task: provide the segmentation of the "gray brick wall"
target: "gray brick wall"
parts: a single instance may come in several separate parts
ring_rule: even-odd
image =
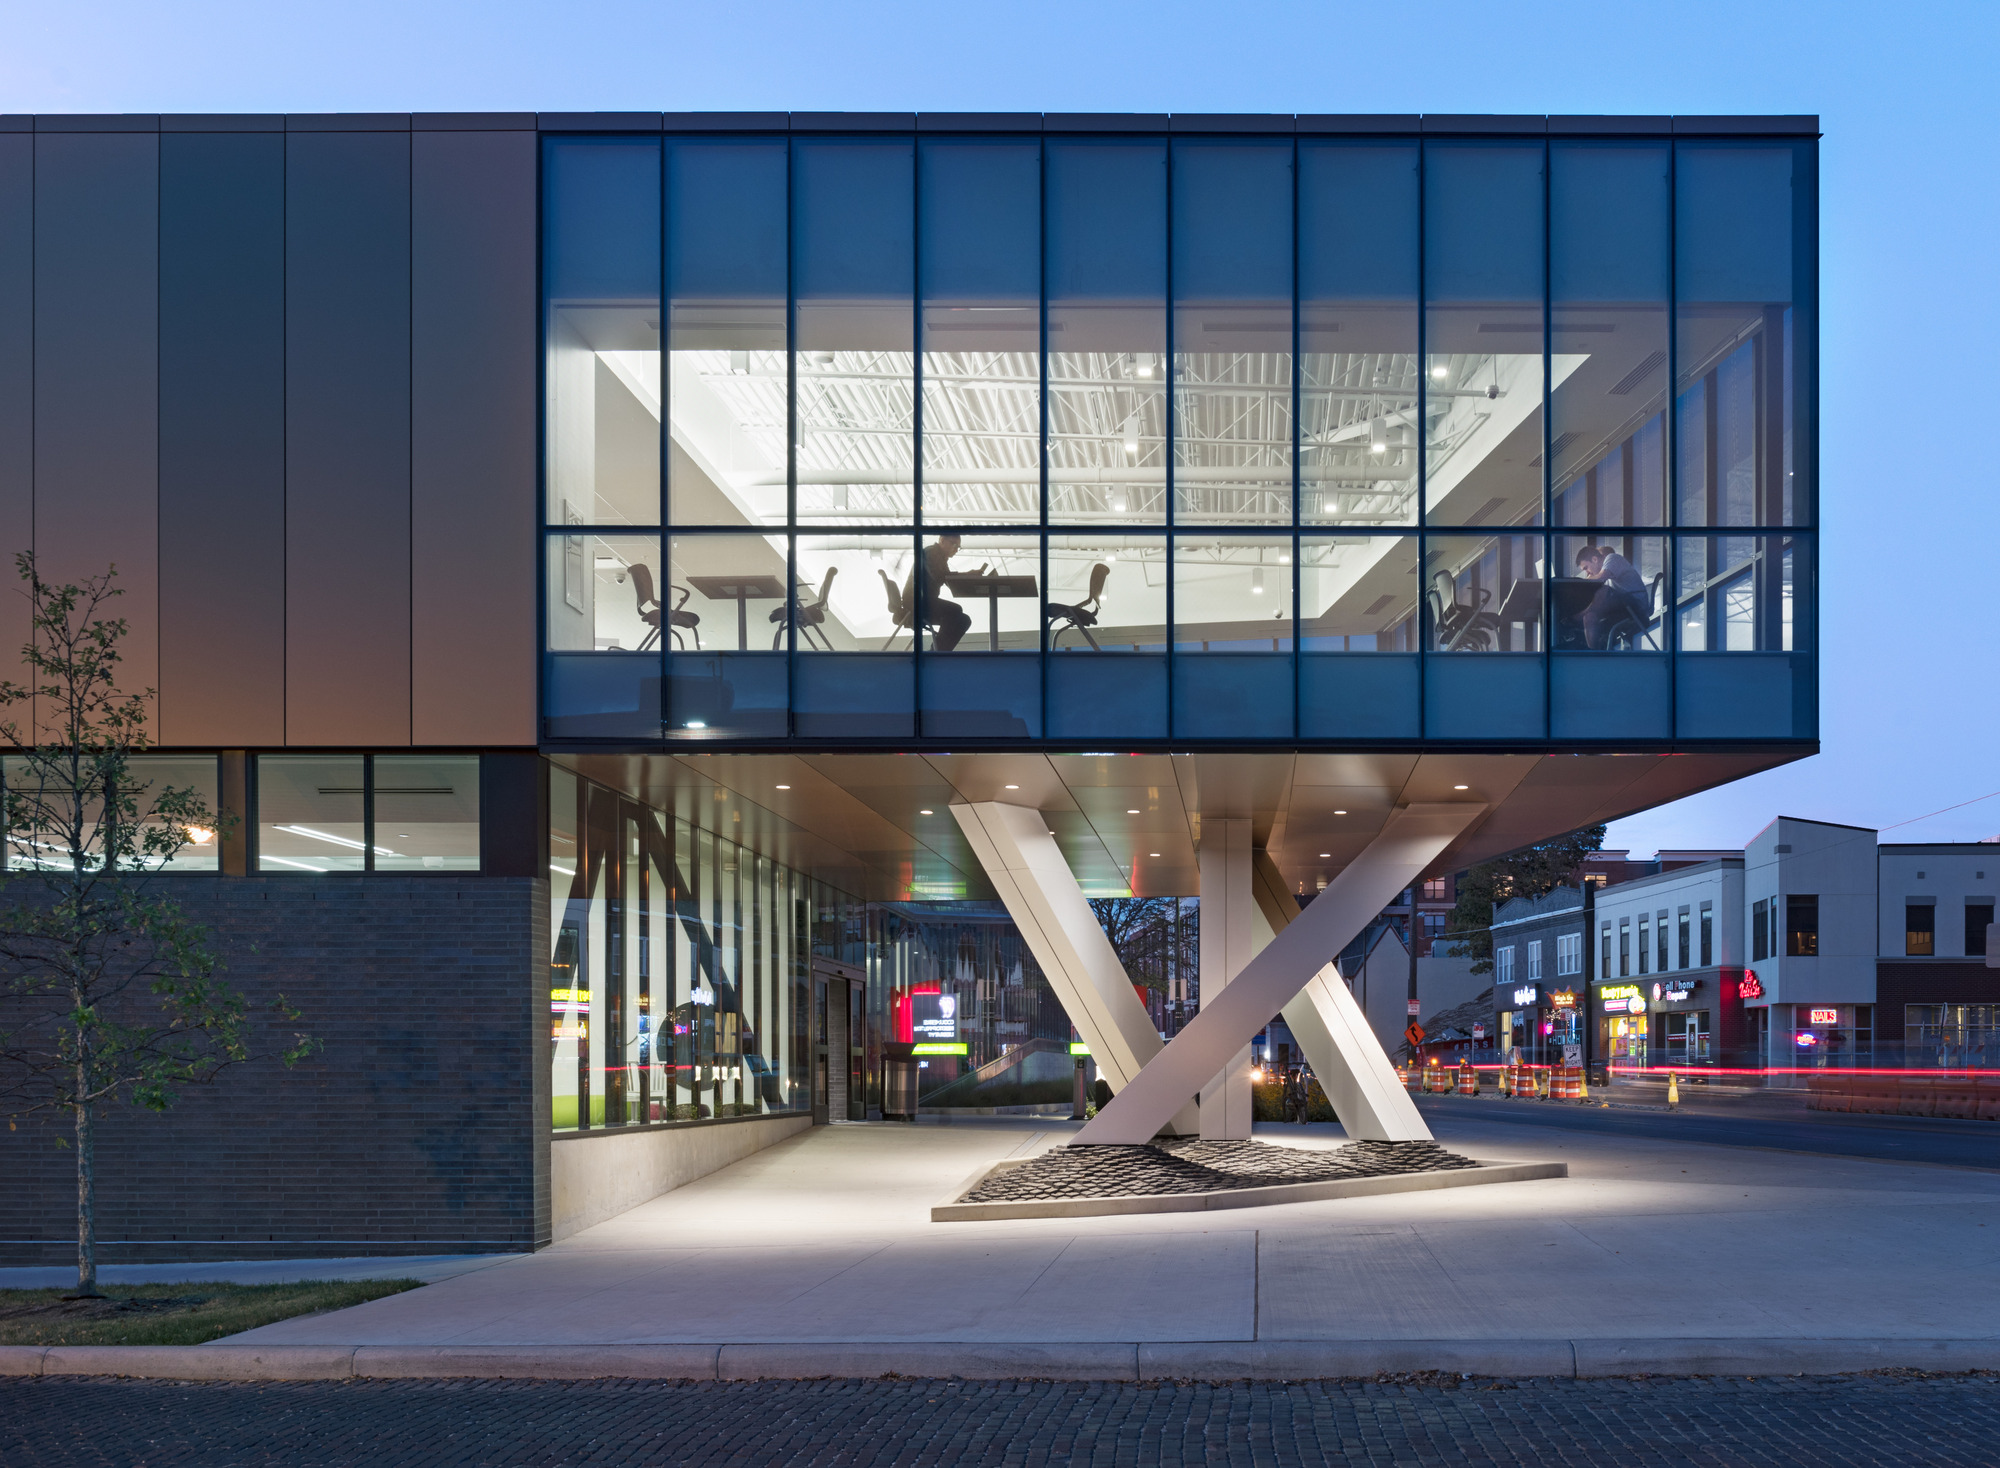
[[[127,1262],[500,1251],[532,1248],[548,1240],[548,900],[544,879],[477,877],[317,879],[183,877],[159,883],[216,930],[231,982],[256,1004],[284,991],[324,1049],[291,1071],[268,1059],[230,1072],[212,1086],[188,1088],[173,1111],[157,1116],[123,1106],[105,1114],[98,1143],[100,1261]],[[74,1258],[74,1156],[54,1145],[51,1125],[27,1123],[0,1139],[0,1263],[64,1263]]]

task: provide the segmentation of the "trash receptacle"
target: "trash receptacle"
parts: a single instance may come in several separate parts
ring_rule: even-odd
[[[882,1110],[884,1119],[914,1121],[917,1115],[918,1067],[911,1043],[891,1042],[885,1045]]]

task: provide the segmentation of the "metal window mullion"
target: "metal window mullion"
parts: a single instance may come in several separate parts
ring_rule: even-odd
[[[1417,212],[1417,339],[1416,348],[1417,404],[1416,443],[1418,457],[1415,535],[1418,549],[1418,596],[1416,609],[1418,672],[1418,736],[1423,739],[1428,729],[1428,674],[1429,644],[1436,631],[1431,625],[1429,586],[1429,545],[1427,515],[1428,437],[1428,368],[1426,354],[1428,341],[1427,216],[1427,142],[1417,140],[1418,185]]]
[[[928,597],[943,592],[941,585],[934,594],[928,584],[922,557],[922,537],[924,526],[922,365],[923,345],[922,315],[923,301],[919,214],[921,206],[917,139],[911,135],[910,211],[912,272],[909,282],[911,296],[912,352],[911,388],[912,392],[912,503],[911,522],[915,529],[916,555],[914,579],[916,606],[911,612],[913,724],[918,739],[926,738],[924,688],[924,607]]]
[[[1553,647],[1552,626],[1553,594],[1549,584],[1555,572],[1553,529],[1553,405],[1552,350],[1553,324],[1552,281],[1552,199],[1553,149],[1545,138],[1543,146],[1542,222],[1543,226],[1542,293],[1543,338],[1542,453],[1541,469],[1543,504],[1541,535],[1543,540],[1542,613],[1539,629],[1544,667],[1543,688],[1544,718],[1543,739],[1553,738]]]
[[[1682,558],[1679,426],[1678,212],[1677,145],[1670,139],[1667,144],[1667,337],[1666,392],[1661,414],[1666,454],[1663,518],[1670,540],[1664,560],[1668,582],[1662,608],[1662,644],[1669,654],[1668,687],[1669,736],[1678,739],[1679,663],[1681,652],[1679,634]]]
[[[375,869],[375,823],[374,754],[363,754],[363,810],[364,873],[373,873]]]
[[[668,369],[668,347],[674,327],[666,261],[666,157],[668,146],[664,137],[660,142],[660,347],[660,483],[656,513],[660,522],[660,583],[657,596],[672,596],[673,540],[670,530],[674,516],[671,479],[674,459],[670,445],[674,439],[674,376]],[[668,635],[667,601],[660,601],[660,646],[653,651],[660,664],[660,720],[656,737],[664,744],[670,716],[668,706],[674,697],[674,680],[667,675],[674,662],[667,653],[675,642]]]
[[[1038,138],[1038,390],[1038,446],[1040,510],[1040,578],[1041,598],[1045,603],[1051,597],[1049,544],[1050,538],[1049,371],[1047,254],[1048,250],[1047,169],[1046,138]],[[1051,723],[1049,703],[1049,616],[1038,614],[1040,710],[1040,738],[1049,738]]]
[[[1175,156],[1171,137],[1162,141],[1165,166],[1164,217],[1161,222],[1165,233],[1164,332],[1163,377],[1164,383],[1163,440],[1165,591],[1165,726],[1170,742],[1176,732],[1175,707],[1176,671],[1178,658],[1176,608],[1176,487],[1175,474],[1177,370],[1175,361],[1174,304],[1175,299],[1173,186]]]
[[[1301,525],[1302,511],[1302,405],[1299,216],[1300,184],[1300,149],[1294,135],[1291,156],[1291,471],[1291,604],[1293,608],[1293,646],[1291,650],[1293,740],[1296,745],[1302,733],[1303,662],[1302,553]]]
[[[788,140],[785,149],[786,256],[785,323],[787,523],[789,553],[786,648],[787,702],[787,738],[797,737],[798,651],[796,630],[798,435],[795,254],[796,236],[794,169],[795,145]]]

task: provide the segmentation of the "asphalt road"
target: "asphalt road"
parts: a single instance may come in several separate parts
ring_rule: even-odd
[[[1499,1098],[1418,1095],[1419,1108],[1435,1125],[1455,1118],[1586,1131],[1601,1134],[1995,1170],[2000,1170],[2000,1123],[1814,1112],[1797,1102],[1754,1096],[1725,1100],[1700,1097],[1680,1112]]]
[[[487,1465],[855,1465],[1038,1468],[1042,1465],[1175,1465],[1474,1464],[1529,1468],[1699,1464],[1706,1468],[1863,1465],[1991,1465],[2000,1435],[2000,1378],[1913,1373],[1825,1378],[1567,1381],[1329,1382],[1201,1385],[880,1380],[711,1384],[492,1381],[199,1384],[77,1378],[0,1380],[0,1462],[11,1468],[160,1468],[292,1465],[315,1468],[483,1468]]]

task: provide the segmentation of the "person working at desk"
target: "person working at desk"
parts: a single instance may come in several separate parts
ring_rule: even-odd
[[[955,601],[943,598],[939,593],[950,570],[950,561],[959,551],[962,542],[959,534],[946,532],[923,550],[922,620],[934,628],[932,651],[947,652],[953,650],[970,626],[970,617]]]
[[[1629,560],[1609,546],[1589,544],[1577,553],[1576,561],[1582,578],[1604,583],[1581,614],[1586,648],[1605,649],[1610,630],[1629,616],[1644,624],[1651,615],[1651,597],[1644,579]]]

